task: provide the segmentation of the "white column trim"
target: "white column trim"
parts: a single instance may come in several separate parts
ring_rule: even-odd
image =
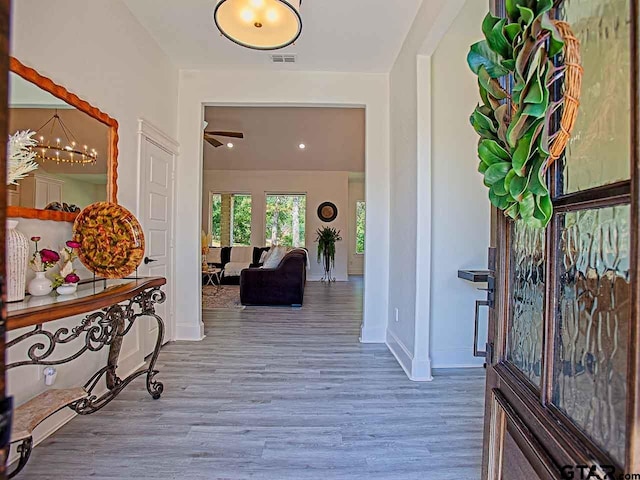
[[[432,380],[431,371],[430,344],[431,296],[432,216],[432,149],[432,124],[431,56],[417,55],[417,62],[417,170],[416,174],[417,188],[416,288],[414,356],[412,364],[411,377],[423,379],[427,381]],[[413,370],[415,367],[419,372]]]
[[[423,42],[418,52],[418,56],[432,56],[443,38],[465,5],[467,0],[446,0],[432,25],[432,27]]]

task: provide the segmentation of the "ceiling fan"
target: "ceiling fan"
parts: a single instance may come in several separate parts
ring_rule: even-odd
[[[243,139],[245,135],[241,132],[219,131],[204,131],[204,140],[206,141],[215,148],[221,147],[224,143],[219,141],[216,137],[225,137],[238,138]]]

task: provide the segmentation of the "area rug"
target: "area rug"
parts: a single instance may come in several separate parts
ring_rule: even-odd
[[[217,286],[204,286],[202,294],[202,308],[205,310],[216,310],[220,309],[227,310],[241,310],[245,308],[240,302],[240,297],[239,286],[231,286],[223,285],[219,290]]]

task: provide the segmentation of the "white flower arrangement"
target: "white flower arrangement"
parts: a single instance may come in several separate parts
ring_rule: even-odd
[[[36,156],[36,151],[32,148],[37,145],[37,141],[31,138],[36,132],[26,130],[24,131],[18,131],[14,134],[9,136],[8,147],[8,168],[7,185],[17,185],[18,180],[25,178],[30,172],[37,169],[39,165],[34,160]]]

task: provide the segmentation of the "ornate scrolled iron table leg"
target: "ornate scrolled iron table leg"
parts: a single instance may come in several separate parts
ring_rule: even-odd
[[[8,479],[10,479],[17,475],[26,465],[30,457],[32,450],[33,444],[33,440],[31,436],[25,439],[18,445],[17,450],[20,456],[18,463],[16,467],[13,471],[8,474]]]
[[[117,330],[116,336],[109,348],[108,365],[110,368],[106,373],[106,384],[108,389],[112,390],[116,387],[120,380],[117,376],[116,370],[123,340],[123,334],[125,326],[124,317],[117,320]]]
[[[159,399],[164,389],[163,384],[154,378],[160,372],[154,369],[163,343],[165,328],[163,319],[155,313],[155,304],[165,302],[165,294],[158,288],[144,292],[133,299],[128,307],[124,309],[124,317],[116,324],[117,334],[109,346],[109,356],[108,363],[89,380],[85,386],[90,395],[86,398],[70,406],[76,412],[84,415],[94,413],[108,404],[133,380],[139,376],[146,375],[146,387],[153,399]],[[137,319],[145,316],[154,318],[158,324],[158,332],[156,342],[148,367],[137,371],[122,379],[116,374],[123,338],[133,326]],[[108,391],[99,398],[92,393],[102,375],[106,375]],[[140,310],[136,313],[133,309],[134,305],[140,306]]]
[[[147,373],[146,383],[147,389],[153,399],[159,399],[164,389],[163,384],[154,378],[159,372],[154,368],[163,342],[165,327],[163,319],[155,313],[149,313],[148,315],[156,319],[158,326],[158,332],[156,342],[153,353],[151,357]]]

